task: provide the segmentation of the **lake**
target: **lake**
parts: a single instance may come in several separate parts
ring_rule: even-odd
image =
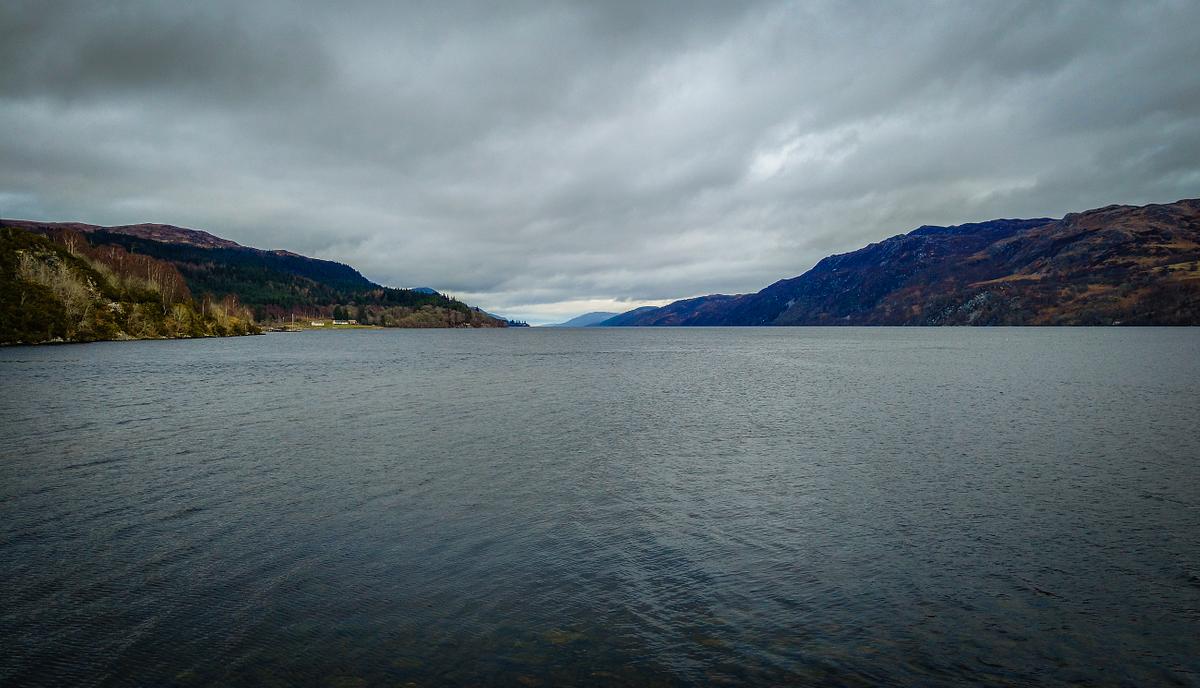
[[[1200,685],[1200,329],[792,329],[407,330],[314,332],[227,339],[109,343],[0,349],[0,684],[18,686],[713,685]]]

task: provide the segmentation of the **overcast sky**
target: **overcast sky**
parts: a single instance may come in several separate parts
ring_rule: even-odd
[[[349,263],[374,280],[392,286],[432,286],[495,312],[539,322],[709,293],[755,291],[778,279],[800,274],[821,258],[927,224],[951,224],[1002,217],[1054,216],[1113,203],[1168,202],[1200,193],[1200,2],[897,2],[446,2],[80,2],[5,0],[0,5],[0,211],[5,217],[115,224],[162,222],[202,229],[247,245],[290,250]]]

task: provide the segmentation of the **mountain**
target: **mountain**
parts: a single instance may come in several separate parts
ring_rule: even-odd
[[[566,328],[575,327],[585,327],[595,325],[618,315],[618,313],[608,312],[589,312],[561,323],[545,325],[544,327]]]
[[[121,339],[153,339],[254,334],[259,332],[248,311],[230,299],[194,298],[181,274],[171,264],[145,255],[132,254],[118,247],[90,245],[71,232],[60,242],[13,227],[0,227],[0,344],[32,344],[48,342],[78,342]]]
[[[181,274],[192,294],[218,301],[231,297],[250,309],[258,321],[281,321],[309,317],[355,319],[361,323],[395,327],[505,327],[505,322],[427,288],[416,290],[386,288],[369,280],[352,267],[340,263],[306,257],[286,250],[265,250],[244,246],[202,231],[161,224],[147,224],[106,227],[79,223],[53,223],[5,219],[2,224],[55,238],[79,236],[92,246],[113,246],[132,254],[150,256],[170,264]]]
[[[1200,325],[1200,200],[1192,199],[1164,205],[1112,206],[1068,215],[1060,219],[999,220],[946,227],[925,226],[848,253],[825,258],[803,275],[775,283],[756,293],[736,296],[716,295],[678,301],[656,309],[638,309],[604,322],[608,325],[1104,325],[1117,323],[1151,325]]]
[[[738,295],[715,294],[677,301],[661,307],[645,307],[625,313],[600,323],[601,326],[665,326],[707,324],[716,324],[726,310],[742,297]]]
[[[612,317],[603,321],[589,325],[589,327],[603,327],[633,325],[638,318],[647,313],[658,310],[658,307],[650,306],[642,306]]]

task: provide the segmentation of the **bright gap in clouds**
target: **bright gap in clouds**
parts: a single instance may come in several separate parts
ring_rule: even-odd
[[[496,309],[497,313],[514,320],[527,322],[531,325],[536,326],[561,323],[583,314],[597,312],[621,313],[643,306],[659,306],[667,304],[666,300],[633,302],[608,299],[590,299],[586,300],[575,300],[544,304],[528,304],[506,307],[502,304]],[[480,301],[473,295],[466,294],[459,297],[469,303]]]

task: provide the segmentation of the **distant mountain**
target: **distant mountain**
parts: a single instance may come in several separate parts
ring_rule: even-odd
[[[656,309],[638,309],[605,321],[603,325],[1102,325],[1115,324],[1200,325],[1200,200],[1194,199],[1163,205],[1111,206],[1055,219],[1000,220],[947,227],[926,226],[846,254],[827,257],[803,275],[775,283],[756,293],[736,296],[714,295],[678,301]]]
[[[618,313],[610,312],[590,312],[576,317],[561,323],[545,325],[543,327],[560,327],[564,328],[579,327],[585,327],[595,325],[618,315]]]
[[[622,314],[601,323],[602,326],[665,326],[697,324],[697,320],[714,321],[720,319],[727,308],[743,297],[736,295],[715,294],[677,301],[661,307],[645,307]]]
[[[438,295],[439,292],[429,287],[417,287],[412,289],[412,291],[417,293],[431,295]]]
[[[600,322],[589,325],[589,327],[603,327],[632,325],[641,316],[652,311],[658,310],[658,307],[650,306],[643,306],[631,310],[621,314],[616,315]]]
[[[195,297],[219,301],[231,297],[250,309],[258,321],[285,320],[292,316],[355,319],[361,323],[397,327],[505,327],[506,323],[427,288],[416,290],[386,288],[367,279],[356,270],[344,264],[307,257],[289,251],[255,249],[197,230],[158,224],[148,224],[107,227],[77,223],[54,223],[20,220],[2,220],[0,224],[56,238],[79,236],[92,246],[117,247],[131,254],[150,256],[176,268]]]

